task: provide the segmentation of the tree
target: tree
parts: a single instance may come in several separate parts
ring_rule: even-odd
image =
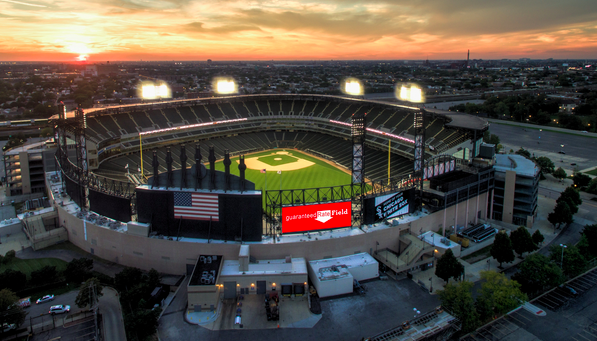
[[[482,319],[501,315],[513,309],[528,300],[528,296],[520,291],[520,284],[513,280],[508,279],[503,273],[498,273],[494,271],[481,271],[481,278],[484,282],[481,288],[481,292],[477,299],[477,307],[481,315]]]
[[[3,264],[7,264],[11,263],[14,258],[16,258],[16,253],[14,250],[10,250],[6,252],[4,258],[2,259],[3,263]]]
[[[586,192],[594,194],[597,194],[597,177],[595,178],[593,178],[589,183],[586,189]]]
[[[588,175],[581,173],[575,173],[573,177],[573,182],[575,187],[583,187],[588,186],[591,180],[591,179]]]
[[[0,275],[0,288],[8,288],[14,291],[22,290],[26,286],[27,280],[26,275],[22,272],[11,269],[7,269],[2,273]]]
[[[521,147],[517,152],[516,150],[516,154],[523,156],[527,158],[529,158],[531,157],[531,153],[523,148]]]
[[[560,195],[558,199],[556,200],[556,204],[561,202],[565,202],[568,206],[570,210],[573,215],[578,212],[578,206],[582,204],[582,199],[581,199],[579,191],[571,187],[567,187]]]
[[[578,247],[571,245],[564,247],[557,245],[552,245],[549,250],[550,250],[550,259],[557,263],[561,266],[563,273],[570,278],[575,277],[579,275],[585,271],[587,266],[587,262],[580,252]]]
[[[495,235],[495,239],[490,251],[491,256],[495,259],[500,263],[500,268],[502,267],[502,263],[505,262],[509,263],[515,260],[515,256],[512,247],[511,241],[509,237],[505,231],[501,231]]]
[[[93,260],[85,258],[81,258],[77,259],[73,259],[67,266],[64,272],[64,275],[69,282],[81,283],[91,277],[91,270],[93,267]]]
[[[143,275],[142,271],[140,269],[132,267],[126,267],[120,272],[115,275],[115,287],[120,293],[127,291],[127,288],[131,288],[142,283]]]
[[[435,273],[438,277],[442,279],[447,283],[450,277],[456,279],[461,275],[464,270],[464,266],[459,262],[453,254],[452,250],[448,249],[440,258],[437,262]]]
[[[521,284],[521,291],[530,294],[538,293],[544,289],[555,286],[561,283],[563,279],[563,274],[561,268],[547,257],[539,253],[535,253],[530,255],[519,265],[518,269],[519,271],[511,278]]]
[[[539,229],[537,229],[532,235],[532,239],[534,243],[538,246],[544,241],[544,237],[541,233]]]
[[[490,134],[490,132],[488,131],[486,131],[483,136],[483,142],[490,144],[496,145],[496,146],[500,144],[500,140],[498,136],[494,134]]]
[[[458,318],[462,323],[462,329],[464,333],[472,331],[479,325],[479,315],[476,310],[472,293],[473,283],[468,281],[464,281],[456,284],[448,283],[443,290],[439,290],[438,292],[441,303],[441,305],[447,309],[449,313]]]
[[[560,167],[558,167],[554,173],[553,171],[553,176],[557,179],[562,179],[566,178],[567,175],[565,171]]]
[[[127,340],[147,340],[148,338],[156,333],[158,324],[158,319],[161,309],[158,308],[154,310],[144,309],[139,309],[124,315],[125,328]]]
[[[521,259],[524,252],[531,252],[538,249],[537,245],[534,243],[532,238],[526,227],[520,226],[519,228],[511,233],[510,237],[512,244],[513,250],[520,255]]]
[[[548,221],[553,225],[559,227],[561,223],[569,224],[573,222],[573,215],[568,205],[565,201],[560,201],[562,202],[557,203],[554,209],[554,211],[548,214]]]
[[[534,160],[540,167],[542,172],[549,174],[554,172],[555,166],[553,162],[548,158],[543,156],[541,156],[534,159]]]
[[[58,274],[56,270],[56,266],[45,266],[40,269],[31,272],[31,282],[37,285],[52,283],[56,281]]]
[[[18,296],[10,289],[2,289],[0,292],[0,312],[4,312],[0,316],[0,326],[3,326],[5,324],[14,324],[19,326],[23,323],[25,318],[27,314],[20,305],[17,304],[18,300]]]
[[[89,305],[91,309],[98,301],[99,303],[99,297],[103,296],[102,289],[103,291],[103,286],[97,278],[93,277],[84,282],[81,286],[78,294],[76,298],[75,302],[79,308],[82,308]]]
[[[584,239],[586,240],[587,248],[586,252],[582,252],[588,256],[597,256],[597,223],[592,225],[586,225],[581,233]]]

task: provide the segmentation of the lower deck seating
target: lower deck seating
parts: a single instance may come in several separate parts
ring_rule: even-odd
[[[229,137],[223,137],[197,142],[201,147],[202,158],[203,162],[207,162],[208,146],[213,145],[217,159],[223,159],[226,150],[235,155],[276,148],[295,148],[337,163],[350,170],[352,161],[352,144],[350,140],[330,135],[310,132],[296,132],[282,131],[280,132],[265,132],[241,134]],[[102,163],[96,174],[124,180],[127,172],[137,172],[140,167],[140,159],[139,152],[114,158]],[[368,179],[382,179],[387,177],[387,152],[365,146],[365,174]],[[166,155],[169,147],[173,160],[173,169],[180,168],[180,145],[173,145],[154,149],[144,149],[143,160],[144,174],[149,175],[153,172],[152,164],[153,151],[156,150],[160,164],[159,171],[166,172]],[[412,161],[393,153],[391,161],[391,175],[395,176],[412,172]],[[186,143],[187,167],[189,167],[194,163],[195,143]]]

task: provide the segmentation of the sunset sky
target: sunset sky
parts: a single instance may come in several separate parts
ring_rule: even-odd
[[[495,59],[508,58],[597,58],[597,3],[593,0],[390,0],[381,1],[347,0],[123,0],[0,0],[0,61],[69,61],[84,57],[91,61],[122,60],[211,60],[378,59],[465,59],[467,49],[471,49],[471,58]]]

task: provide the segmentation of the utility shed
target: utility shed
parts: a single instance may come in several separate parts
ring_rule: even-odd
[[[250,246],[245,244],[240,247],[238,260],[225,260],[217,283],[224,286],[226,299],[230,296],[225,288],[230,288],[231,294],[265,294],[271,292],[278,292],[284,295],[303,295],[306,291],[306,287],[308,276],[306,262],[304,258],[295,258],[288,256],[284,259],[280,259],[258,260],[250,256]]]
[[[200,255],[198,259],[188,284],[187,290],[188,306],[188,312],[213,311],[217,308],[218,300],[221,288],[217,284],[222,265],[224,263],[221,255]]]
[[[360,253],[352,255],[341,257],[310,261],[308,264],[309,276],[320,297],[336,296],[353,292],[353,280],[363,281],[369,279],[379,277],[379,267],[378,263],[373,257],[366,253]]]

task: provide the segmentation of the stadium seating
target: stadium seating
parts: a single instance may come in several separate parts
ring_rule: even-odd
[[[367,112],[367,126],[402,136],[414,134],[414,113],[403,108],[380,104],[337,99],[305,96],[293,98],[272,96],[272,97],[237,98],[190,104],[184,103],[157,108],[112,114],[99,114],[88,119],[87,135],[96,142],[128,134],[181,125],[220,121],[225,119],[252,118],[252,120],[231,126],[213,126],[200,130],[177,132],[169,136],[149,136],[144,139],[144,169],[146,173],[151,172],[152,145],[158,142],[174,141],[181,138],[192,137],[203,141],[209,133],[209,141],[201,142],[204,163],[207,159],[207,145],[214,144],[217,159],[222,159],[226,148],[234,155],[278,147],[297,148],[328,158],[347,168],[351,168],[350,128],[327,123],[323,119],[350,123],[353,114]],[[426,124],[426,142],[438,153],[458,145],[467,139],[463,132],[445,126],[445,117],[440,115],[427,119]],[[368,178],[377,179],[387,176],[387,151],[382,151],[387,142],[384,137],[372,133],[367,136],[368,142],[366,164]],[[124,177],[124,167],[129,164],[129,171],[141,161],[136,153],[103,162],[98,173],[113,177],[119,174]],[[397,155],[392,158],[392,176],[412,172],[412,162]],[[166,147],[158,147],[160,170],[165,171]],[[411,155],[413,146],[408,144],[393,143],[392,147]],[[179,144],[171,146],[175,168],[179,167],[178,160]],[[188,144],[187,153],[191,165],[194,155],[194,143]],[[139,148],[134,142],[124,141],[124,148]],[[279,128],[276,124],[280,117],[284,118]],[[214,137],[213,133],[233,136]],[[253,127],[253,133],[241,130]],[[289,125],[295,125],[294,131],[289,131]]]

